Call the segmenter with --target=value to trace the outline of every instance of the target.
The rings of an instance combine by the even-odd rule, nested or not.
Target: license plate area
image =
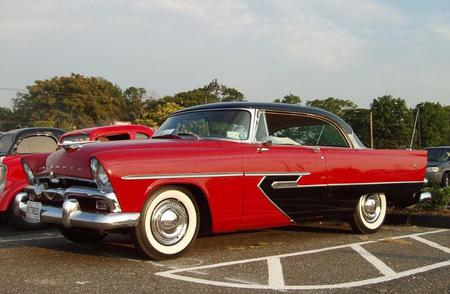
[[[42,206],[41,202],[31,201],[27,201],[27,205],[26,216],[27,221],[31,223],[39,223],[40,221],[41,208]]]

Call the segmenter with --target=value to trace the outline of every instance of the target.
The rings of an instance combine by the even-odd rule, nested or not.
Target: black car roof
[[[191,107],[176,112],[173,114],[178,114],[186,112],[199,110],[220,109],[242,108],[271,110],[276,111],[297,112],[317,115],[325,117],[333,121],[343,128],[343,129],[349,133],[353,133],[352,128],[342,119],[338,116],[328,111],[318,108],[313,107],[290,104],[282,103],[269,103],[241,102],[223,102],[221,103],[216,103],[200,105]]]
[[[55,128],[35,127],[31,127],[27,128],[24,128],[11,130],[0,135],[8,135],[10,134],[16,137],[20,137],[25,135],[39,133],[51,133],[55,135],[56,137],[60,137],[65,131],[61,129]]]

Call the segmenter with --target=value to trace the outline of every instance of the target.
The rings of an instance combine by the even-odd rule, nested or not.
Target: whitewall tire
[[[168,186],[160,189],[149,197],[142,208],[139,222],[132,232],[132,236],[138,249],[147,256],[155,260],[159,260],[177,257],[183,255],[192,245],[198,233],[200,220],[198,207],[194,198],[188,190],[177,186]]]
[[[387,207],[387,203],[385,195],[382,193],[374,193],[361,196],[358,201],[353,217],[350,223],[354,231],[358,233],[366,234],[373,233],[379,230],[385,220]]]

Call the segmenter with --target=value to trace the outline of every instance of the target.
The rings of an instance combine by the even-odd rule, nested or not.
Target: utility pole
[[[413,142],[415,134],[415,132],[418,120],[420,109],[420,107],[424,104],[422,103],[421,103],[416,106],[416,115],[414,124],[413,131],[412,135],[409,149],[412,150]]]
[[[373,115],[372,111],[369,112],[370,116],[369,114],[370,122],[370,146],[373,150],[373,142],[374,144],[373,139]]]

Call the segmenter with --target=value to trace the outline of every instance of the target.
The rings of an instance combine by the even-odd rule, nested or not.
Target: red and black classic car
[[[176,112],[167,119],[150,140],[113,142],[85,145],[75,150],[59,150],[48,157],[45,170],[37,175],[35,184],[29,186],[16,197],[17,214],[57,224],[63,235],[73,242],[92,242],[101,240],[108,232],[129,231],[137,248],[152,259],[165,259],[182,255],[192,244],[200,230],[214,233],[284,226],[314,219],[340,219],[350,222],[356,232],[369,233],[377,231],[385,219],[387,204],[418,201],[425,174],[426,151],[366,149],[347,123],[335,115],[321,109],[284,104],[254,103],[223,103],[198,106]]]
[[[0,138],[0,142],[8,155],[3,159],[4,163],[4,167],[0,167],[0,211],[5,211],[12,212],[7,216],[18,228],[27,229],[39,228],[41,225],[39,221],[18,217],[13,213],[14,205],[13,199],[15,195],[34,180],[34,174],[42,171],[45,167],[45,161],[49,154],[57,150],[59,138],[59,145],[66,146],[82,144],[93,141],[99,141],[103,142],[107,141],[150,138],[153,134],[153,129],[145,126],[137,125],[115,125],[113,126],[105,126],[95,127],[77,130],[65,133],[62,130],[49,128],[28,128],[9,132]],[[5,186],[2,191],[1,181],[5,180]]]
[[[32,171],[25,159],[29,154],[33,154],[37,157],[45,156],[43,161],[48,154],[57,150],[59,137],[65,132],[61,129],[49,128],[22,128],[3,133],[0,137],[0,213],[12,212],[11,204],[13,203],[14,196],[26,186],[32,182],[28,180],[32,175]],[[21,218],[17,224],[22,224]]]

